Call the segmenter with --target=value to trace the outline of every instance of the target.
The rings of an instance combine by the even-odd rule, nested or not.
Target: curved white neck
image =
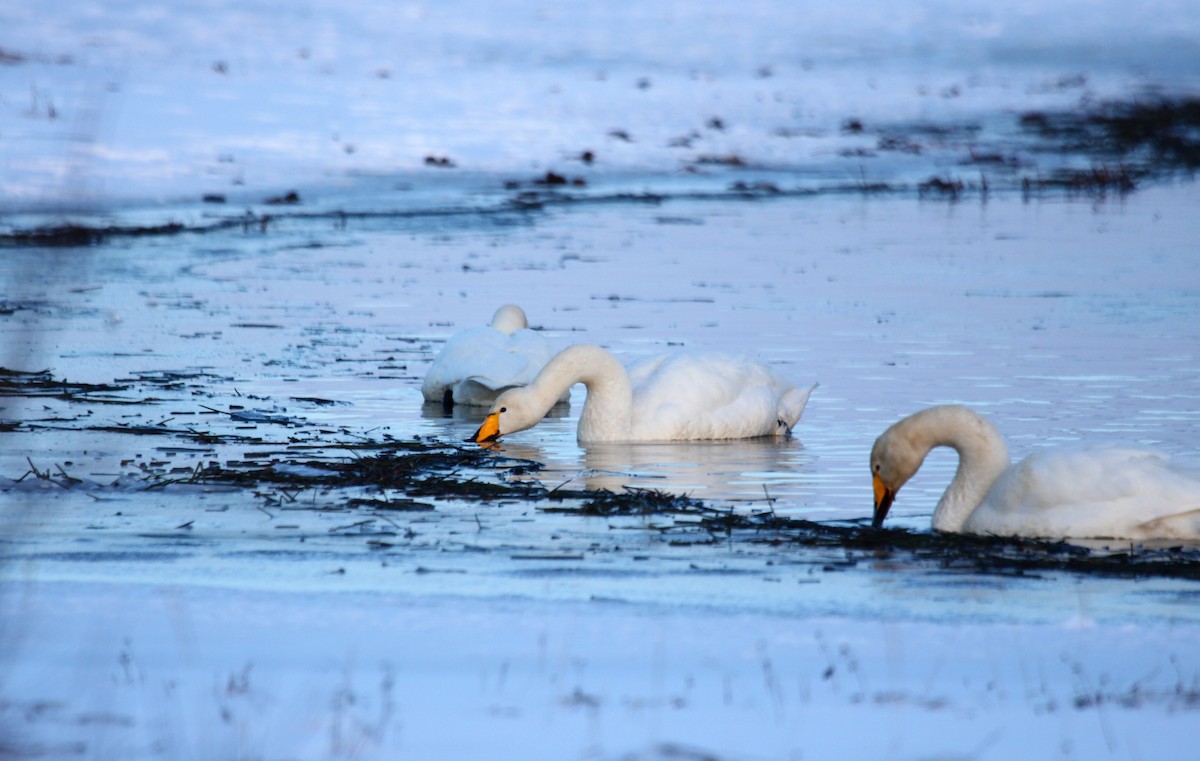
[[[632,432],[632,390],[627,371],[609,352],[599,346],[580,344],[566,348],[548,362],[528,387],[547,411],[571,385],[582,382],[587,388],[587,398],[579,421],[578,436],[580,441],[605,441],[628,440]]]
[[[959,463],[954,477],[939,501],[932,517],[932,528],[937,531],[960,533],[968,517],[983,500],[994,483],[1010,464],[1007,447],[1001,435],[991,423],[968,408],[956,406],[943,406],[926,410],[910,418],[912,442],[923,458],[932,449],[938,446],[952,447],[959,455]]]

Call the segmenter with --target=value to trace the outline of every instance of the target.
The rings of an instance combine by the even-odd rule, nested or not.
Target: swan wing
[[[663,364],[670,359],[671,355],[663,354],[653,356],[640,360],[627,368],[631,388],[635,396],[639,393],[639,388],[648,382],[654,384],[653,378]]]
[[[1114,447],[1062,447],[1038,451],[1006,470],[964,524],[965,532],[1057,538],[1140,538],[1163,537],[1200,539],[1200,500],[1200,474],[1175,465],[1165,456],[1151,451]]]
[[[446,388],[453,388],[455,403],[489,405],[500,391],[515,386],[528,385],[553,355],[552,347],[546,339],[534,331],[525,329],[509,334],[502,333],[490,327],[471,328],[452,337],[432,364],[424,379],[422,391],[427,400],[440,400]]]
[[[643,440],[723,439],[775,435],[787,432],[795,420],[785,421],[783,431],[780,422],[781,402],[785,400],[790,413],[798,418],[808,394],[787,396],[795,388],[765,365],[747,357],[723,354],[688,354],[684,353],[649,359],[629,369],[633,391],[633,425],[636,438]]]

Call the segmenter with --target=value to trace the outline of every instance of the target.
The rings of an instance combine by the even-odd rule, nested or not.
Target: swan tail
[[[788,391],[780,400],[778,407],[778,425],[784,435],[788,435],[799,421],[808,402],[811,393],[820,385],[816,383],[806,389],[794,388]]]

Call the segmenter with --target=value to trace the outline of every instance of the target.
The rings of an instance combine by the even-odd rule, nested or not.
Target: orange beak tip
[[[896,492],[886,487],[878,475],[874,475],[873,479],[874,501],[874,509],[872,523],[872,528],[881,528],[884,520],[895,498]]]
[[[466,441],[473,441],[477,443],[494,442],[500,437],[499,422],[499,413],[490,413],[485,419],[477,431]]]

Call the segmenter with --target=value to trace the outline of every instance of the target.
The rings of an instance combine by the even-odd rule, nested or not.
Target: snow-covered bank
[[[1059,159],[1025,150],[1015,116],[1026,110],[1078,109],[1111,98],[1137,98],[1151,90],[1195,92],[1200,65],[1200,13],[1194,3],[1166,0],[1131,7],[1119,2],[1000,7],[988,2],[855,5],[854,9],[768,0],[620,8],[590,1],[559,8],[516,0],[494,3],[286,2],[148,3],[143,0],[62,0],[51,9],[19,3],[3,12],[0,75],[0,209],[114,213],[150,205],[186,220],[227,206],[200,204],[202,195],[240,209],[297,188],[306,203],[356,207],[368,195],[376,208],[421,208],[470,203],[501,191],[506,181],[528,181],[551,172],[609,191],[725,188],[732,180],[794,188],[833,184],[915,182],[951,172],[975,178],[1010,163],[1046,175]]]
[[[607,602],[540,604],[517,600],[416,599],[392,594],[254,593],[171,587],[73,584],[8,588],[2,599],[7,645],[18,643],[22,659],[5,664],[0,747],[16,758],[514,758],[909,759],[939,757],[1154,758],[1172,756],[1190,743],[1200,692],[1195,654],[1200,636],[1195,625],[1096,627],[1085,614],[1065,613],[1059,625],[990,625],[732,614],[683,608],[650,610]]]

